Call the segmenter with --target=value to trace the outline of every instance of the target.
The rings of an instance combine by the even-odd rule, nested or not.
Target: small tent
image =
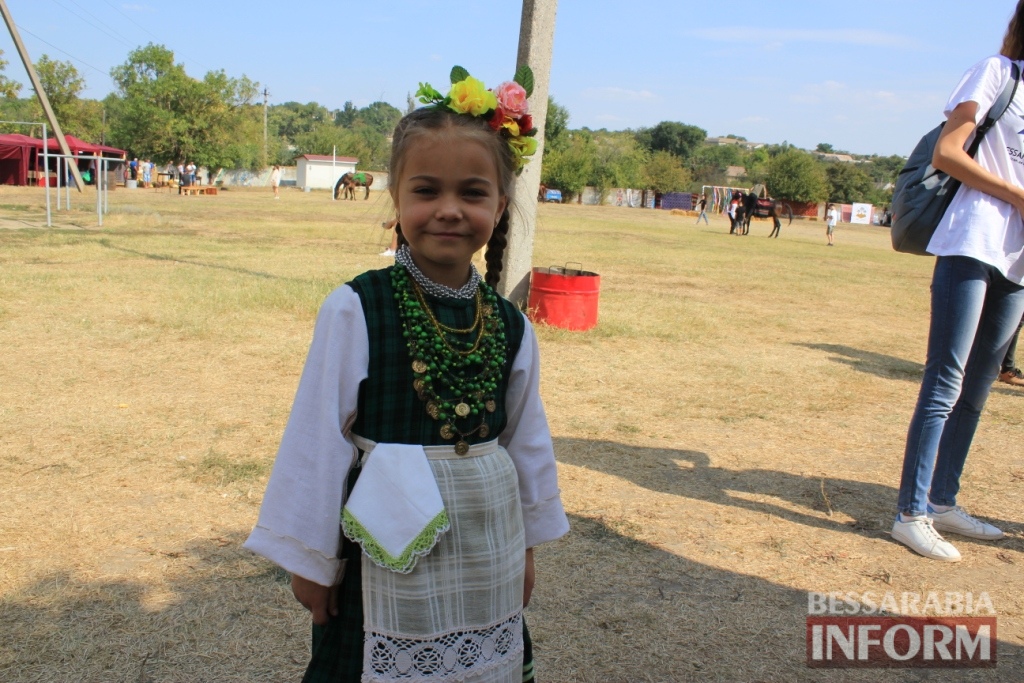
[[[43,140],[19,134],[2,134],[0,138],[0,184],[13,185],[28,185],[43,172],[43,161],[41,156]],[[111,159],[125,159],[126,151],[115,148],[86,142],[76,137],[69,135],[65,137],[72,154],[81,157],[80,163],[88,163],[90,157],[99,156]],[[60,147],[53,137],[47,140],[47,151],[53,154],[60,154]],[[50,165],[51,171],[56,172],[56,160],[52,160]]]

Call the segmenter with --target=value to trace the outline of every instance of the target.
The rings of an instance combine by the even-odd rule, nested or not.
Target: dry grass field
[[[755,222],[749,237],[732,237],[720,218],[707,227],[668,212],[549,204],[540,208],[534,264],[577,262],[602,275],[599,326],[585,334],[540,327],[543,389],[573,533],[537,551],[538,584],[529,613],[543,683],[673,681],[1024,681],[1024,512],[1014,504],[1024,489],[1024,391],[995,387],[965,471],[961,504],[1009,531],[999,544],[955,539],[965,561],[951,566],[918,558],[889,539],[904,440],[923,365],[931,260],[894,254],[881,228],[841,225],[828,249],[822,224],[796,222],[770,241],[768,224]],[[368,202],[331,202],[326,193],[234,189],[213,197],[183,198],[157,190],[115,191],[104,227],[97,228],[93,196],[73,197],[73,211],[55,214],[56,228],[43,229],[43,190],[2,187],[0,205],[0,682],[225,682],[298,680],[308,652],[308,616],[292,598],[285,574],[239,547],[253,523],[300,372],[318,304],[330,290],[366,269],[387,266],[380,223],[388,207],[376,192]],[[998,667],[994,670],[819,671],[805,667],[807,591],[986,591],[998,613]]]

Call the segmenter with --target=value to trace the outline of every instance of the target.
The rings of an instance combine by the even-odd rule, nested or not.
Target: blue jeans
[[[1024,311],[1024,287],[1009,281],[993,267],[968,257],[937,257],[931,288],[931,318],[925,370],[916,407],[909,427],[898,500],[898,510],[905,515],[924,515],[928,501],[940,505],[954,505],[963,468],[981,413],[1012,337]]]

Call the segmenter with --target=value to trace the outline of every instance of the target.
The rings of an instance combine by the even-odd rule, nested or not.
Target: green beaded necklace
[[[458,439],[454,446],[457,454],[464,455],[469,449],[468,439],[475,435],[485,439],[491,431],[486,423],[486,414],[496,411],[496,395],[503,367],[507,359],[508,347],[503,323],[497,312],[498,306],[497,296],[491,287],[481,282],[475,296],[476,311],[473,324],[467,328],[455,328],[444,325],[437,319],[420,287],[402,264],[396,264],[391,271],[392,284],[414,373],[413,388],[424,403],[427,414],[442,425],[439,433],[444,440]]]

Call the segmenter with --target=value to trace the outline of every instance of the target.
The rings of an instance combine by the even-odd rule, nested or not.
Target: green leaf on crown
[[[451,71],[450,76],[450,80],[453,85],[464,80],[470,76],[469,72],[464,68],[460,66],[454,66]]]
[[[530,66],[525,64],[518,67],[515,73],[514,81],[523,87],[526,92],[528,98],[531,96],[534,88],[534,78],[532,70]]]
[[[443,95],[427,83],[419,83],[419,87],[416,93],[416,95],[419,101],[424,104],[428,104],[440,102],[444,99]]]

